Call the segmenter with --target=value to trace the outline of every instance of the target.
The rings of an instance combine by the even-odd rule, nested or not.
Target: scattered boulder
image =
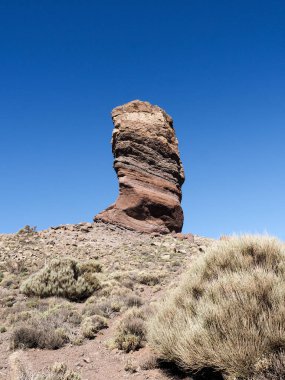
[[[164,110],[147,102],[136,100],[115,108],[112,112],[114,127],[112,138],[112,149],[114,157],[114,166],[119,182],[119,195],[117,201],[105,210],[95,216],[94,220],[118,225],[135,231],[151,233],[160,233],[181,232],[183,224],[183,212],[181,206],[181,187],[184,181],[184,173],[178,150],[178,143],[173,126],[173,120]]]

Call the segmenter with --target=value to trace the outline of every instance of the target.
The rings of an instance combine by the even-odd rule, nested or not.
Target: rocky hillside
[[[15,234],[0,235],[0,332],[0,379],[19,378],[19,372],[26,375],[20,379],[32,379],[31,375],[46,370],[56,362],[64,363],[72,370],[81,375],[81,379],[95,380],[135,378],[140,379],[164,379],[171,378],[164,370],[156,368],[151,358],[144,332],[143,323],[151,309],[150,305],[162,296],[169,287],[176,286],[180,274],[188,267],[195,256],[201,254],[212,240],[188,234],[146,234],[135,232],[109,224],[98,222],[72,225],[64,225],[37,232],[30,228],[25,228]],[[62,267],[69,257],[81,268],[94,268],[98,285],[92,294],[80,300],[57,297],[55,292],[49,297],[41,298],[39,288],[29,293],[23,285],[29,281],[30,290],[42,278],[47,282],[49,277],[32,276],[54,261],[53,268]],[[134,319],[136,323],[135,331],[133,325]],[[59,280],[55,277],[54,283]]]

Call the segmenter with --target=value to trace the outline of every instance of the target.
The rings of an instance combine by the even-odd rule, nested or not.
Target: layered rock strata
[[[119,182],[119,195],[117,201],[105,210],[95,216],[94,221],[101,221],[118,225],[133,230],[150,233],[154,232],[165,233],[181,231],[183,224],[183,212],[181,206],[181,187],[184,181],[184,173],[178,150],[178,143],[173,126],[173,120],[164,110],[147,102],[136,100],[115,108],[112,112],[114,127],[112,138],[112,149],[114,157],[114,168],[117,174]]]

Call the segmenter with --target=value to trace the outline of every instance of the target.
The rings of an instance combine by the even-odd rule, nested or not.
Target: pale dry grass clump
[[[259,360],[256,364],[254,370],[254,375],[248,380],[284,380],[285,368],[285,354],[281,352],[282,353],[273,354]]]
[[[100,330],[104,329],[108,327],[108,321],[106,318],[99,315],[95,315],[91,317],[86,317],[83,321],[81,327],[83,336],[86,338],[90,339],[94,339]]]
[[[242,236],[220,241],[210,247],[204,255],[198,258],[186,275],[180,286],[157,307],[157,312],[153,314],[148,323],[148,340],[161,359],[174,362],[183,368],[192,371],[197,371],[207,368],[213,368],[232,378],[245,379],[254,374],[256,364],[260,359],[281,351],[285,349],[285,249],[284,244],[274,238],[266,236]],[[281,374],[285,378],[284,367]]]
[[[53,260],[41,270],[32,276],[23,283],[21,287],[21,291],[28,296],[35,296],[44,297],[57,296],[66,298],[72,300],[81,300],[85,299],[94,293],[95,290],[99,289],[100,285],[95,273],[101,270],[101,266],[95,262],[90,262],[80,263],[73,259],[69,258],[63,259],[55,259]]]
[[[138,274],[137,279],[139,283],[145,285],[149,286],[153,286],[159,284],[164,276],[165,275],[161,272],[149,272],[143,271]]]
[[[52,367],[39,373],[31,373],[27,372],[24,368],[21,368],[21,374],[19,380],[81,380],[81,375],[76,372],[67,368],[66,364],[62,363],[55,363]]]

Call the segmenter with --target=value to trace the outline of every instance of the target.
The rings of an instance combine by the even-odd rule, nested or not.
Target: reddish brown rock
[[[183,223],[183,212],[181,206],[181,187],[184,181],[184,173],[178,150],[178,144],[173,127],[172,118],[162,109],[147,102],[136,100],[116,108],[112,112],[114,127],[112,138],[112,149],[114,157],[114,165],[119,181],[119,196],[115,204],[95,216],[94,221],[101,221],[114,224],[137,231],[150,233],[154,232],[165,233],[181,231]]]

